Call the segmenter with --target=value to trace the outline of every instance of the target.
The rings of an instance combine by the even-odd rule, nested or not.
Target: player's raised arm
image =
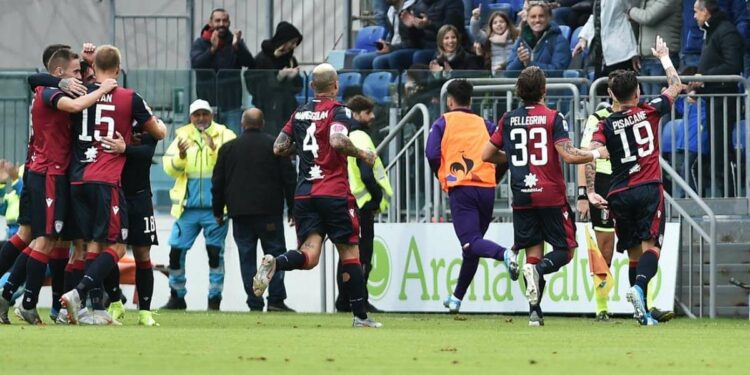
[[[573,146],[572,140],[567,140],[556,143],[555,146],[562,159],[569,164],[581,164],[595,161],[597,159],[607,159],[609,156],[606,147],[598,147],[590,151],[588,150],[582,150]]]
[[[76,113],[80,112],[96,103],[96,101],[100,99],[102,95],[107,94],[118,86],[117,80],[111,79],[105,79],[100,85],[98,89],[88,94],[75,99],[67,97],[61,97],[57,103],[57,109],[69,113]]]
[[[336,151],[345,155],[354,157],[363,161],[369,166],[373,166],[378,155],[368,150],[357,148],[351,141],[347,135],[348,130],[344,124],[334,123],[331,127],[329,138],[330,145]]]
[[[589,202],[599,208],[606,208],[607,202],[605,199],[595,192],[595,187],[596,165],[595,160],[591,160],[585,164],[585,177],[587,193]],[[589,147],[595,150],[594,151],[602,149],[606,151],[606,149],[602,143],[592,140]]]
[[[655,57],[659,58],[665,71],[665,75],[667,76],[668,86],[666,90],[662,94],[670,98],[670,102],[673,103],[682,90],[682,84],[678,74],[671,61],[669,54],[669,50],[666,44],[661,37],[657,35],[656,40],[656,44],[654,48],[652,48],[652,53]]]

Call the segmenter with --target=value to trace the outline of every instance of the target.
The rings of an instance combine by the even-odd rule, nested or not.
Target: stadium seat
[[[570,38],[571,30],[569,26],[565,25],[560,25],[557,27],[559,27],[563,35],[566,39],[571,40]],[[571,42],[572,44],[572,41]]]
[[[337,70],[341,70],[349,67],[345,67],[346,59],[346,50],[331,50],[328,54],[326,58],[326,62],[330,64]]]
[[[339,99],[341,98],[341,94],[345,92],[346,88],[353,86],[360,86],[362,81],[362,77],[361,73],[355,72],[347,72],[339,74]]]
[[[663,125],[661,137],[661,150],[662,154],[671,153],[674,149],[672,141],[673,133],[675,141],[683,137],[684,133],[683,120],[677,120],[669,121]]]
[[[347,50],[347,54],[357,54],[363,52],[372,52],[376,50],[376,42],[384,38],[386,34],[386,29],[381,26],[369,26],[359,30],[356,38],[354,47]]]
[[[747,145],[747,138],[745,137],[746,131],[746,120],[742,120],[737,123],[735,128],[732,133],[732,144],[736,150],[744,150]]]
[[[364,95],[369,97],[379,104],[384,104],[390,101],[390,87],[392,79],[394,75],[390,72],[376,72],[370,74],[364,79],[363,86],[363,91]]]
[[[583,27],[579,25],[579,27],[575,29],[570,37],[569,42],[570,40],[570,47],[571,51],[574,49],[578,41],[580,33]],[[569,31],[569,26],[568,29]]]
[[[489,17],[492,13],[496,11],[500,11],[505,13],[510,16],[511,20],[515,21],[515,12],[513,12],[512,6],[509,1],[505,1],[496,3],[488,4],[482,7],[482,11],[480,17],[480,25],[486,25],[489,21]]]
[[[303,88],[295,96],[297,101],[299,105],[306,103],[309,98],[313,97],[313,93],[308,80],[308,75],[301,73],[303,80]]]

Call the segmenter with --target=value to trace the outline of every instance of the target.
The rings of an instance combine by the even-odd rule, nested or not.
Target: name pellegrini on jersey
[[[639,112],[619,120],[612,121],[612,125],[614,130],[622,129],[636,124],[645,120],[646,120],[646,112]]]
[[[304,120],[317,121],[327,119],[329,115],[327,111],[317,111],[315,112],[311,111],[306,111],[302,112],[298,112],[294,115],[296,120]]]
[[[510,118],[510,126],[527,126],[542,125],[546,124],[547,118],[546,116],[515,116]]]

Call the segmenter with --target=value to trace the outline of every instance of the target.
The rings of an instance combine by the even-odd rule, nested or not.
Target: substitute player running
[[[568,126],[562,114],[543,105],[546,92],[546,79],[542,70],[533,66],[525,69],[520,73],[516,86],[516,95],[523,100],[523,106],[503,115],[494,134],[485,148],[482,157],[486,161],[502,162],[502,152],[508,158],[511,177],[514,238],[513,250],[526,249],[526,263],[522,269],[526,282],[526,293],[530,306],[529,326],[540,326],[544,324],[540,303],[545,285],[544,275],[555,272],[570,261],[577,246],[574,216],[567,201],[565,181],[562,172],[560,158],[571,164],[582,164],[607,155],[606,149],[602,148],[590,152],[575,148],[568,136]],[[553,250],[544,255],[544,242],[551,245]]]
[[[364,161],[368,166],[373,166],[377,157],[373,152],[355,147],[347,136],[352,124],[351,111],[336,100],[339,88],[336,70],[329,64],[320,64],[313,69],[311,86],[316,97],[297,109],[283,128],[274,145],[274,153],[281,156],[290,155],[296,150],[299,158],[299,174],[295,197],[294,218],[300,249],[288,251],[276,258],[269,254],[264,256],[253,282],[253,289],[256,296],[261,297],[276,270],[312,269],[318,264],[324,239],[327,235],[335,245],[342,260],[343,284],[347,289],[353,314],[353,326],[379,328],[383,325],[368,317],[366,310],[365,287],[363,272],[359,257],[359,221],[356,202],[350,191],[348,178],[347,157],[351,156]]]
[[[633,305],[636,318],[641,325],[654,325],[658,323],[648,311],[646,302],[648,282],[656,275],[665,225],[664,210],[664,201],[661,169],[659,163],[660,155],[659,126],[660,118],[671,110],[672,103],[682,90],[681,81],[669,57],[669,50],[661,37],[657,36],[656,45],[652,50],[654,56],[659,58],[667,76],[669,86],[660,96],[644,104],[639,103],[640,94],[636,73],[622,70],[613,72],[609,84],[609,95],[620,103],[621,109],[600,122],[592,138],[591,148],[606,146],[610,153],[613,171],[611,184],[606,201],[595,189],[596,168],[594,163],[586,164],[586,176],[587,192],[590,202],[600,208],[609,208],[613,215],[618,241],[617,252],[627,251],[631,265],[635,265],[635,277],[631,279],[631,287],[625,296]]]
[[[118,260],[125,254],[128,233],[127,206],[121,186],[121,177],[126,158],[124,154],[103,152],[105,147],[101,142],[102,136],[112,138],[117,131],[129,145],[134,127],[139,127],[159,141],[166,135],[166,128],[162,122],[156,119],[143,99],[134,90],[119,88],[104,96],[93,106],[83,113],[76,127],[71,168],[71,183],[80,187],[73,195],[74,209],[83,231],[84,239],[88,241],[87,255],[92,261],[76,288],[64,294],[61,299],[67,310],[70,323],[77,324],[82,297],[91,289],[100,285],[102,281],[117,265]],[[119,49],[104,44],[96,49],[94,60],[95,75],[98,82],[119,77],[121,59]],[[107,317],[106,311],[98,310],[94,314]],[[94,90],[97,85],[91,85],[88,90]]]

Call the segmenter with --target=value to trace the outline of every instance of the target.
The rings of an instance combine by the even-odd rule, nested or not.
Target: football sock
[[[464,248],[464,254],[468,253],[477,257],[489,258],[494,259],[499,261],[503,261],[503,255],[505,248],[497,244],[492,241],[480,238],[470,243],[469,247]]]
[[[464,251],[463,259],[459,273],[458,280],[453,294],[455,298],[462,300],[476,273],[480,259],[477,256],[469,255]]]
[[[113,268],[117,266],[119,258],[116,252],[111,249],[107,249],[96,258],[87,269],[86,273],[76,287],[78,291],[79,295],[83,295],[87,292],[91,291],[95,288],[101,286],[101,282],[106,275],[111,272]],[[92,296],[92,305],[94,302],[94,296]]]
[[[366,302],[364,296],[364,277],[359,258],[353,259],[345,259],[342,261],[343,275],[343,282],[348,291],[350,298],[349,300],[351,305],[353,315],[361,319],[367,319],[366,306]]]
[[[28,310],[35,309],[38,299],[39,292],[44,281],[48,263],[49,263],[49,256],[39,251],[33,250],[32,251],[26,264],[26,286],[22,303],[24,309]]]
[[[112,302],[120,301],[122,296],[122,292],[120,286],[120,277],[119,266],[117,266],[112,268],[112,271],[107,274],[103,281],[103,285],[109,297],[109,300]]]
[[[306,263],[306,257],[304,253],[298,250],[289,250],[276,258],[276,271],[286,271],[291,270],[302,269]]]
[[[630,286],[634,286],[636,283],[636,279],[637,271],[636,273],[638,262],[639,261],[632,261],[632,259],[629,263],[628,274],[629,282]]]
[[[569,262],[571,258],[572,252],[568,250],[562,250],[554,249],[554,250],[546,254],[536,266],[538,273],[541,275],[552,273],[557,271],[564,266]]]
[[[13,235],[7,242],[6,241],[0,250],[0,275],[5,274],[13,266],[16,259],[21,253],[25,249],[29,246],[17,235]]]
[[[598,314],[604,311],[608,311],[607,296],[602,293],[596,292],[595,293],[596,309],[596,313]],[[594,277],[594,288],[598,290],[598,286],[596,284],[596,277]]]
[[[72,265],[71,275],[71,279],[68,287],[66,287],[66,292],[75,289],[76,285],[80,282],[83,277],[85,273],[85,260],[75,260]],[[82,298],[83,300],[83,295]]]
[[[3,288],[3,292],[2,296],[6,301],[11,301],[16,290],[22,285],[26,278],[26,264],[32,251],[28,246],[16,259],[14,263],[10,274]]]
[[[153,294],[154,283],[153,268],[151,261],[139,262],[141,261],[136,261],[136,289],[138,296],[138,306],[139,310],[144,311],[150,310],[151,301]]]
[[[338,292],[337,301],[348,302],[349,298],[347,290],[344,286],[343,281],[343,266],[340,258],[337,264],[337,284]]]
[[[64,283],[64,292],[71,290],[75,287],[75,283],[74,285],[73,282],[74,263],[69,263],[65,266]]]
[[[658,255],[654,250],[648,249],[640,257],[636,270],[636,279],[635,283],[643,291],[644,303],[647,299],[647,286],[652,277],[656,274],[658,266]]]
[[[49,258],[49,266],[52,278],[52,283],[51,287],[52,291],[52,309],[58,311],[61,309],[60,297],[66,292],[65,288],[66,270],[68,262],[69,253],[69,249],[64,247],[60,247],[58,248],[54,248]]]

